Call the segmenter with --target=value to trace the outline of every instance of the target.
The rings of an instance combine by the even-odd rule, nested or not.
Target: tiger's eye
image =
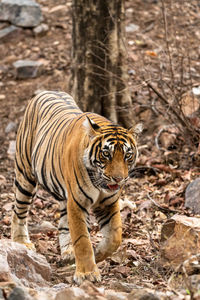
[[[110,155],[109,151],[107,150],[103,150],[102,153],[105,158],[108,158]]]
[[[132,156],[133,154],[129,152],[125,154],[125,159],[129,159],[133,157]]]

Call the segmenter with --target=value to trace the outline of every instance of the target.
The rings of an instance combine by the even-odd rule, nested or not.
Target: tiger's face
[[[90,177],[92,177],[93,184],[97,187],[109,191],[117,191],[122,187],[129,177],[129,175],[133,169],[138,155],[138,152],[135,137],[137,133],[138,128],[127,130],[117,125],[112,125],[112,124],[100,127],[95,123],[92,120],[88,119],[87,127],[90,138],[89,145],[86,152],[87,160],[87,167],[90,173]]]

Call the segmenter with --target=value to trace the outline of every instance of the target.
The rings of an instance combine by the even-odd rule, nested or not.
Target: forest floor
[[[163,18],[162,1],[145,0],[126,1],[127,61],[129,68],[129,85],[136,117],[136,121],[142,121],[144,125],[144,132],[139,140],[140,156],[137,166],[138,170],[135,177],[130,179],[123,192],[122,199],[129,204],[122,210],[123,232],[123,243],[119,250],[110,258],[99,264],[102,276],[102,285],[107,288],[118,289],[113,282],[121,282],[132,283],[138,286],[166,292],[171,291],[176,295],[180,294],[187,295],[187,287],[183,277],[174,273],[170,268],[163,265],[160,259],[160,234],[162,225],[168,218],[170,210],[174,210],[184,215],[184,196],[187,185],[194,179],[200,176],[199,162],[195,161],[195,151],[186,138],[176,131],[166,132],[163,127],[169,124],[165,112],[156,95],[144,85],[144,80],[155,83],[158,88],[162,70],[162,80],[166,79],[166,84],[162,86],[162,92],[169,96],[167,83],[188,75],[192,85],[184,85],[184,93],[191,92],[192,86],[200,86],[200,66],[199,62],[200,52],[199,43],[200,33],[199,8],[198,1],[166,1],[166,14],[168,18],[168,26],[169,42],[174,32],[179,45],[172,49],[172,60],[176,51],[185,54],[182,67],[176,63],[174,67],[174,74],[170,73],[169,57],[166,53],[166,35],[163,24]],[[71,16],[71,2],[63,0],[40,1],[44,17],[44,23],[48,24],[50,30],[43,36],[34,36],[32,29],[23,29],[15,36],[0,44],[0,186],[0,238],[10,238],[10,225],[11,209],[14,198],[13,188],[14,172],[14,163],[12,151],[13,142],[16,138],[16,131],[25,110],[28,100],[40,90],[60,90],[68,92],[67,88],[70,74],[71,29],[72,25]],[[59,207],[57,202],[43,190],[39,190],[30,209],[29,221],[32,240],[35,244],[38,252],[45,255],[53,270],[52,285],[61,282],[72,283],[74,267],[62,266],[58,243],[58,232],[54,229],[43,230],[41,225],[41,231],[36,228],[46,220],[57,227],[59,218]],[[26,59],[39,61],[43,63],[42,73],[34,79],[16,80],[13,63],[21,59]],[[92,242],[97,242],[100,238],[97,225],[92,217]],[[168,211],[167,215],[153,204],[153,200]],[[130,24],[139,25],[135,32]],[[6,24],[0,23],[2,27]]]

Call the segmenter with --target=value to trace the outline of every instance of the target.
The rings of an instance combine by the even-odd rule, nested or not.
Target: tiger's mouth
[[[118,184],[107,184],[108,189],[110,189],[112,191],[118,190],[120,187]]]

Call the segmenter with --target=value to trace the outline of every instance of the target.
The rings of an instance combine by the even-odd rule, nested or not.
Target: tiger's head
[[[91,119],[87,117],[84,123],[89,139],[89,143],[85,151],[84,160],[91,179],[93,183],[97,188],[106,190],[107,192],[112,191],[116,191],[120,189],[128,179],[130,174],[134,167],[138,154],[137,146],[136,142],[137,136],[142,130],[142,124],[137,125],[128,130],[120,126],[112,124],[112,123],[101,126],[101,127]]]

